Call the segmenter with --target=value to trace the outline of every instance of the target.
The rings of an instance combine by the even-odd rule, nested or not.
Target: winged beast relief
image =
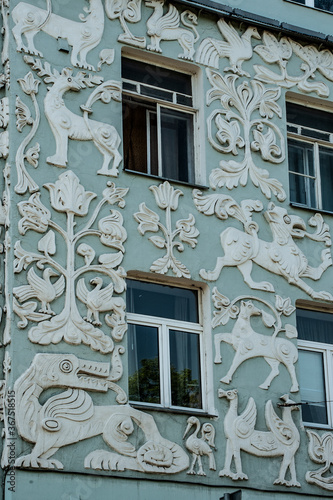
[[[113,383],[110,376],[110,367],[108,363],[82,360],[71,354],[39,354],[35,356],[31,365],[19,378],[15,384],[17,411],[17,426],[20,437],[34,445],[31,453],[18,458],[16,462],[16,466],[52,469],[63,469],[63,465],[59,460],[51,458],[59,448],[102,434],[104,441],[114,452],[99,450],[91,452],[85,459],[85,468],[112,470],[131,470],[166,474],[180,472],[188,467],[189,460],[185,452],[176,444],[162,437],[153,418],[149,414],[136,410],[125,404],[126,396],[119,386]],[[119,404],[106,406],[95,406],[91,397],[87,391],[106,393],[110,389],[118,393],[116,400]],[[39,401],[40,396],[47,388],[66,388],[63,392],[48,398],[42,406]],[[143,438],[134,445],[128,440],[136,428],[140,428]]]
[[[184,52],[177,57],[192,61],[195,51],[194,46],[195,42],[199,39],[199,35],[195,27],[197,24],[197,16],[192,12],[187,10],[180,14],[174,5],[170,4],[167,14],[163,14],[164,0],[145,0],[146,6],[154,9],[154,12],[147,22],[147,34],[151,37],[151,42],[147,47],[148,50],[161,53],[160,42],[165,40],[168,41],[177,40]],[[179,26],[181,21],[186,28]]]
[[[281,320],[281,315],[289,316],[295,309],[291,304],[291,300],[276,296],[276,308],[272,307],[269,303],[259,298],[251,297],[252,300],[244,301],[245,297],[239,297],[231,302],[214,288],[213,293],[214,306],[219,310],[214,311],[213,327],[227,324],[231,318],[237,319],[230,333],[219,333],[214,336],[215,354],[214,363],[222,363],[220,343],[224,342],[231,345],[236,352],[226,375],[220,381],[229,385],[237,368],[244,362],[252,358],[262,357],[271,368],[271,372],[259,388],[268,389],[273,379],[279,375],[279,366],[281,362],[286,367],[290,375],[292,383],[290,391],[296,393],[299,389],[294,365],[298,358],[298,349],[288,338],[297,338],[297,330],[293,325],[287,324],[283,327]],[[260,316],[265,327],[274,329],[270,336],[256,332],[251,325],[252,316]],[[278,334],[284,332],[287,338],[278,337]],[[256,307],[255,302],[259,303],[262,308]],[[239,307],[236,303],[240,302]]]
[[[318,242],[324,242],[327,247],[331,247],[331,240],[328,226],[320,214],[316,214],[309,220],[309,224],[317,228],[316,233],[308,233],[303,219],[299,216],[289,215],[286,209],[270,203],[269,204],[264,216],[269,225],[273,238],[272,242],[261,240],[258,236],[259,226],[251,220],[251,212],[247,212],[230,197],[223,195],[214,195],[202,196],[199,190],[194,190],[194,201],[199,211],[208,215],[216,214],[220,218],[227,218],[229,214],[241,221],[244,225],[245,232],[230,226],[220,234],[221,245],[225,256],[218,257],[215,268],[211,271],[201,269],[199,273],[202,278],[209,281],[217,280],[224,266],[236,267],[240,270],[247,285],[251,288],[270,292],[274,292],[274,286],[269,282],[256,282],[252,279],[251,274],[253,262],[266,270],[283,277],[290,283],[298,287],[314,299],[333,301],[333,297],[329,292],[323,291],[317,292],[301,278],[309,278],[313,280],[319,280],[326,269],[332,265],[332,260],[330,248],[324,249],[321,254],[322,263],[316,268],[309,265],[307,258],[296,244],[293,239],[307,237]],[[256,211],[261,204],[250,200],[245,200],[244,203],[257,204]]]
[[[230,71],[242,76],[251,76],[241,68],[243,62],[252,58],[253,52],[251,38],[260,39],[261,37],[256,27],[251,26],[247,28],[245,32],[240,36],[230,22],[228,23],[222,18],[217,23],[218,28],[225,40],[219,40],[212,38],[205,38],[201,43],[198,49],[196,57],[196,62],[218,69],[219,67],[219,58],[228,58],[231,66],[224,68],[225,72]]]
[[[234,480],[247,480],[248,476],[242,471],[241,456],[240,452],[243,451],[259,457],[283,457],[278,477],[273,484],[300,487],[300,483],[297,481],[294,456],[300,446],[300,437],[296,426],[292,419],[291,412],[299,409],[286,394],[280,398],[283,402],[282,406],[282,419],[276,415],[271,400],[267,401],[265,409],[266,425],[270,431],[261,431],[255,430],[257,411],[254,399],[250,397],[247,405],[242,414],[238,416],[238,399],[237,390],[224,391],[219,389],[218,394],[220,398],[226,397],[229,402],[229,408],[224,420],[224,428],[227,444],[224,468],[220,471],[219,476],[226,476]],[[233,458],[236,466],[236,473],[231,472],[231,465]],[[291,479],[287,481],[286,474],[289,467]]]
[[[60,74],[56,69],[52,70],[47,62],[43,67],[40,60],[26,56],[25,61],[32,66],[39,76],[44,77],[45,83],[52,83],[44,100],[44,110],[56,143],[56,153],[46,159],[48,163],[59,167],[66,167],[68,152],[68,140],[92,141],[103,156],[103,164],[97,173],[103,175],[116,177],[118,173],[118,167],[122,159],[118,149],[121,142],[120,136],[114,126],[88,118],[92,111],[91,106],[100,99],[103,103],[109,103],[112,99],[121,103],[121,87],[120,83],[112,80],[102,83],[103,78],[87,76],[79,71],[75,76],[70,68],[64,68]],[[67,109],[62,95],[69,91],[77,92],[87,87],[92,87],[98,85],[90,95],[85,105],[80,106],[84,116],[80,116]],[[113,160],[112,169],[108,167]]]
[[[34,43],[34,38],[37,33],[41,31],[56,39],[63,38],[67,40],[69,45],[72,46],[71,63],[74,66],[94,70],[94,67],[86,61],[87,54],[100,43],[104,29],[104,12],[102,0],[89,0],[89,8],[84,8],[86,15],[82,14],[78,15],[81,22],[74,21],[52,13],[52,9],[51,0],[46,0],[47,6],[46,10],[22,1],[12,10],[12,17],[15,25],[12,30],[17,46],[17,50],[26,52],[35,55],[42,56],[42,52],[36,49]],[[25,38],[27,45],[23,44],[22,34]]]

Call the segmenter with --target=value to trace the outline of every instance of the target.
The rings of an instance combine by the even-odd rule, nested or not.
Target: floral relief
[[[333,464],[333,432],[327,432],[321,435],[312,430],[308,429],[307,434],[309,439],[308,450],[309,456],[312,461],[318,464],[324,464],[323,467],[314,471],[308,471],[306,474],[306,481],[311,484],[314,484],[326,490],[333,491],[333,477],[331,471],[331,467]]]
[[[176,276],[190,278],[190,273],[186,266],[175,257],[174,252],[175,248],[179,253],[184,251],[184,243],[188,244],[191,248],[195,248],[199,232],[195,227],[195,218],[191,213],[187,219],[181,219],[176,222],[176,228],[172,230],[172,212],[178,210],[179,197],[183,194],[181,190],[173,188],[167,180],[162,184],[149,187],[154,195],[156,203],[160,209],[165,210],[165,216],[166,222],[164,226],[160,221],[160,217],[153,211],[147,207],[145,203],[141,203],[139,207],[140,211],[134,214],[135,220],[139,223],[138,230],[141,235],[144,235],[147,231],[156,233],[160,231],[162,235],[151,236],[149,239],[158,249],[166,249],[166,255],[154,261],[150,268],[151,271],[162,274],[166,274],[170,268]]]
[[[28,336],[32,342],[46,345],[63,340],[74,345],[83,343],[103,353],[114,352],[113,340],[120,341],[126,330],[124,315],[125,304],[122,298],[112,296],[123,292],[125,288],[125,270],[120,266],[125,250],[123,244],[127,237],[123,224],[123,218],[119,211],[112,209],[110,215],[98,220],[101,209],[106,204],[124,207],[125,203],[123,198],[129,189],[116,188],[114,183],[109,182],[100,200],[91,211],[91,202],[98,196],[90,191],[86,191],[75,174],[70,170],[59,176],[55,183],[49,183],[44,186],[49,192],[51,208],[66,215],[66,223],[65,227],[54,221],[51,211],[44,206],[40,199],[40,193],[33,193],[28,200],[18,203],[18,208],[22,217],[19,223],[19,231],[24,236],[28,230],[43,234],[37,245],[37,252],[26,251],[19,240],[15,245],[14,273],[20,273],[29,268],[27,275],[28,284],[14,287],[14,310],[21,320],[17,325],[21,328],[25,328],[29,322],[38,322],[37,326],[30,328]],[[99,255],[89,244],[79,241],[89,236],[97,237],[103,245],[115,251]],[[56,258],[57,248],[62,238],[67,254],[65,265]],[[99,315],[102,311],[106,313],[104,321],[111,329],[112,338],[106,335],[98,327],[102,324]],[[57,313],[58,306],[51,308],[51,303],[64,294],[65,302],[61,312]],[[77,229],[76,217],[86,218],[92,212],[82,229]],[[83,319],[76,298],[83,303],[87,311],[87,315]],[[90,284],[93,288],[87,287],[83,276],[87,273],[91,274]],[[103,282],[101,275],[108,278],[109,284],[102,288]],[[38,301],[42,305],[37,311]],[[80,264],[75,261],[78,255]]]
[[[270,178],[268,171],[256,166],[253,153],[259,153],[262,159],[270,163],[279,164],[285,160],[285,141],[279,127],[270,120],[275,116],[282,118],[282,110],[278,103],[281,93],[280,88],[266,88],[261,83],[254,80],[250,82],[244,81],[237,86],[238,75],[223,76],[212,70],[206,69],[207,75],[212,88],[207,92],[207,106],[218,99],[223,109],[215,109],[207,119],[209,143],[219,152],[224,154],[231,153],[235,156],[239,155],[239,150],[244,149],[244,156],[241,161],[229,160],[220,160],[220,168],[213,170],[210,176],[210,184],[213,189],[225,186],[231,190],[239,185],[246,186],[249,176],[255,186],[260,188],[263,194],[270,200],[272,193],[281,201],[285,200],[286,194],[280,181]]]

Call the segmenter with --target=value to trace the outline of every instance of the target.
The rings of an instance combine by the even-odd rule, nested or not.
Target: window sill
[[[330,211],[317,208],[309,207],[309,206],[294,202],[290,202],[290,206],[297,208],[300,208],[309,211],[316,212],[329,215],[333,215],[333,211]]]
[[[167,181],[177,184],[178,184],[192,188],[202,189],[203,190],[208,190],[210,186],[193,183],[190,183],[183,181],[168,178],[160,176],[156,176],[151,174],[124,169],[123,171],[126,173],[136,175],[153,179],[155,179],[162,182]]]
[[[331,14],[333,14],[333,12],[323,9],[312,6],[307,5],[299,3],[299,2],[292,0],[283,0],[295,5],[299,5],[299,6],[303,7],[317,11],[326,13]]]
[[[218,414],[213,412],[208,412],[202,409],[189,408],[185,408],[171,407],[169,408],[161,406],[157,406],[150,404],[142,404],[135,402],[129,402],[130,406],[136,409],[141,410],[157,411],[167,413],[181,414],[190,415],[198,415],[202,417],[210,418],[214,418],[218,417]]]
[[[322,430],[331,431],[333,430],[332,426],[331,426],[327,424],[309,423],[303,422],[302,424],[304,429],[315,429]]]

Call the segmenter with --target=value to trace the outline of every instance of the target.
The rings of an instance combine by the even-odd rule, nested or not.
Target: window
[[[127,280],[127,296],[129,387],[129,400],[133,403],[147,404],[170,408],[176,407],[181,408],[203,409],[203,365],[202,360],[203,330],[200,320],[200,297],[199,290],[174,287],[154,283],[132,280]]]
[[[193,184],[195,180],[195,158],[194,131],[196,119],[196,111],[193,106],[192,79],[192,74],[183,73],[132,59],[122,58],[123,100],[123,122],[124,164],[126,170],[152,175]]]
[[[307,423],[316,424],[333,427],[333,314],[331,313],[297,308],[297,324],[299,343],[300,393],[301,391],[303,421]]]
[[[294,2],[311,7],[313,7],[322,10],[333,12],[333,0],[293,0]]]
[[[288,154],[289,166],[290,201],[297,204],[311,208],[333,212],[333,199],[332,195],[333,185],[333,115],[328,112],[291,103],[287,103]]]

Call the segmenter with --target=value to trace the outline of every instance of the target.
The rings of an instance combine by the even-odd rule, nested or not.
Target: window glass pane
[[[324,424],[328,423],[327,419],[325,389],[323,365],[323,357],[321,352],[299,350],[299,357],[300,382],[302,403],[310,403],[308,404],[302,404],[302,417],[304,422],[310,422]]]
[[[324,210],[333,211],[333,154],[333,149],[321,147],[319,148],[320,164],[321,185],[322,203],[322,209]]]
[[[146,118],[147,111],[145,106],[138,102],[134,102],[131,100],[127,100],[124,96],[123,103],[123,133],[124,155],[124,164],[126,169],[140,172],[147,173],[147,123]]]
[[[178,406],[194,408],[201,408],[202,406],[200,371],[199,340],[199,335],[180,331],[170,330],[169,334],[170,348],[171,393],[172,406]]]
[[[198,323],[198,299],[196,290],[192,290],[151,283],[132,280],[127,280],[127,308],[128,312],[173,319]]]
[[[159,362],[158,329],[154,327],[150,327],[143,325],[138,325],[128,324],[128,364],[129,386],[129,400],[134,401],[138,401],[155,404],[160,404],[160,389]]]
[[[315,184],[315,179],[309,176],[314,176],[313,146],[298,141],[288,140],[288,159],[289,165],[290,201],[312,207],[316,207]]]
[[[333,1],[331,0],[315,0],[314,6],[317,8],[333,12]]]
[[[186,182],[193,182],[194,178],[193,132],[193,115],[184,113],[173,110],[161,108],[161,130],[162,152],[162,175],[167,178],[180,180]]]
[[[297,308],[296,315],[297,313],[297,322],[298,338],[310,341],[333,344],[333,314],[328,313]]]
[[[333,114],[329,112],[307,107],[291,103],[287,103],[287,122],[321,130],[328,132],[333,132]]]
[[[313,146],[310,144],[290,139],[288,139],[288,154],[289,170],[293,172],[301,174],[310,176],[314,176]]]
[[[180,73],[176,71],[135,60],[123,58],[122,61],[122,78],[131,80],[161,88],[190,95],[192,94],[191,75]]]

